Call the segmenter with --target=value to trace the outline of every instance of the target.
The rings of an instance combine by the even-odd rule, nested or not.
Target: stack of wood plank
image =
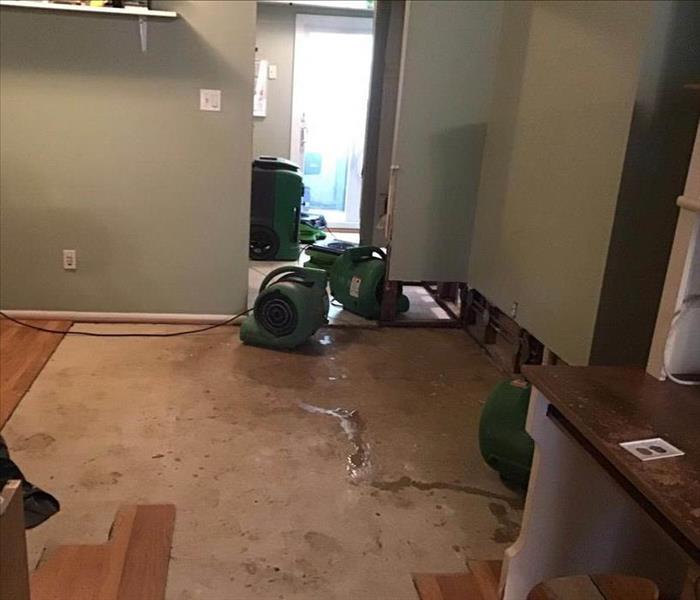
[[[2,505],[5,509],[0,518],[0,543],[4,547],[0,570],[0,596],[9,600],[29,600],[31,587],[31,600],[164,600],[176,508],[170,504],[148,505],[125,505],[118,511],[107,541],[103,544],[81,545],[62,545],[46,552],[39,565],[27,580],[26,545],[23,526],[21,493],[17,485],[4,491]]]

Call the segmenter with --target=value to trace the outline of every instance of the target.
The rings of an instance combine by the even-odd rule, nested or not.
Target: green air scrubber
[[[534,442],[525,429],[525,425],[529,402],[531,386],[522,380],[500,382],[489,396],[482,410],[479,429],[479,443],[482,456],[487,464],[498,472],[504,481],[522,487],[527,487],[534,449]]]
[[[292,349],[303,343],[323,325],[327,323],[329,304],[327,289],[327,273],[321,270],[291,266],[276,269],[269,273],[262,282],[254,306],[253,313],[246,318],[240,329],[240,338],[242,342],[253,345],[279,349]]]
[[[302,177],[296,164],[281,158],[266,156],[262,156],[253,161],[251,197],[251,219],[249,245],[249,257],[254,260],[297,260],[299,255],[299,228],[303,190]]]
[[[348,310],[368,319],[378,319],[380,315],[386,269],[386,254],[381,248],[370,246],[361,246],[354,248],[350,248],[337,258],[330,269],[330,283],[331,295]],[[400,293],[398,305],[398,312],[406,312],[409,308],[409,299],[404,295]]]

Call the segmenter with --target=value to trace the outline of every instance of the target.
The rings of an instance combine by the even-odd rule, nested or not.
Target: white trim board
[[[217,314],[160,313],[101,312],[65,311],[27,310],[3,310],[2,312],[15,319],[22,320],[61,320],[79,322],[106,323],[140,323],[163,324],[213,324],[223,322],[231,318],[235,315]],[[232,324],[239,324],[244,317],[239,317]]]

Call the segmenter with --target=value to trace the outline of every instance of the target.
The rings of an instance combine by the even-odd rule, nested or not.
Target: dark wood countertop
[[[605,462],[629,484],[628,491],[637,491],[642,501],[647,500],[651,507],[646,507],[660,523],[684,548],[698,562],[700,555],[700,388],[657,381],[640,369],[607,367],[525,366],[522,374],[544,395],[554,408],[551,415],[558,420],[564,420],[568,430],[597,451],[599,462]],[[618,443],[654,437],[662,437],[685,452],[685,456],[642,462],[620,447]]]

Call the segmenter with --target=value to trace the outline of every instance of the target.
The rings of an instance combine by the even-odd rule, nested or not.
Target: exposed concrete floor
[[[410,577],[411,571],[460,571],[467,558],[496,559],[515,537],[520,519],[519,501],[480,460],[477,445],[477,426],[481,403],[500,375],[466,334],[456,330],[358,329],[327,329],[301,353],[283,353],[239,345],[236,328],[223,328],[200,335],[160,339],[105,339],[70,337],[64,340],[4,430],[13,457],[30,480],[59,496],[63,511],[28,535],[32,565],[45,545],[61,543],[99,543],[105,539],[117,506],[124,502],[174,502],[178,510],[167,597],[173,600],[324,599],[416,599]],[[299,402],[359,410],[366,427],[362,437],[371,445],[372,474],[366,482],[350,483],[345,466],[351,447],[336,418],[301,410]],[[124,330],[124,325],[102,325],[90,330]],[[154,330],[154,326],[128,326],[134,330]]]

